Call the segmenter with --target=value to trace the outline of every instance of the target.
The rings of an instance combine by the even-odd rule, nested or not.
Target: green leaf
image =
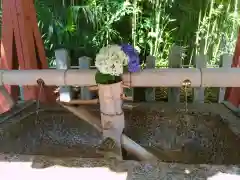
[[[123,68],[123,72],[126,73],[128,72],[128,66],[124,66]]]
[[[122,81],[122,80],[121,76],[113,76],[109,74],[103,74],[100,72],[98,70],[95,76],[95,80],[97,84],[112,84],[117,83]]]
[[[110,81],[114,81],[115,80],[114,76],[107,74],[102,74],[102,73],[98,71],[95,76],[95,80],[97,84],[109,84]]]

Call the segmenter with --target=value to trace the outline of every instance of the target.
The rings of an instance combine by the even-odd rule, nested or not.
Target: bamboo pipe
[[[122,100],[130,101],[133,101],[133,97],[128,97],[124,94],[122,94],[122,98],[121,96]],[[98,86],[89,86],[88,89],[90,91],[98,91],[99,90]],[[122,88],[129,88],[129,86],[123,85],[122,84]]]
[[[127,135],[122,134],[122,146],[129,152],[135,155],[141,160],[157,160],[157,157],[156,157],[141,146],[126,136]],[[59,104],[63,107],[71,112],[75,115],[84,120],[90,124],[100,132],[102,132],[101,123],[100,125],[101,120],[87,111],[85,108],[79,107],[78,108],[74,107],[66,106],[62,104]]]
[[[240,68],[204,68],[200,69],[190,68],[170,68],[168,69],[147,69],[142,71],[138,73],[134,73],[130,74],[128,73],[123,75],[123,81],[124,85],[131,87],[181,87],[183,80],[190,79],[192,87],[240,87],[240,82],[238,78],[240,75]],[[0,70],[0,83],[10,85],[37,85],[36,81],[40,78],[43,79],[46,85],[69,86],[91,86],[96,85],[95,76],[96,70],[54,70],[49,69],[45,70]]]
[[[56,100],[67,105],[94,105],[99,103],[99,99],[95,98],[97,99],[84,100],[78,99],[74,99],[67,102],[63,102],[59,100],[61,99],[59,98]],[[133,101],[133,98],[132,97],[128,97],[124,94],[122,94],[122,100],[129,101]],[[92,91],[98,90],[98,87],[96,86],[92,86],[88,89]]]
[[[97,85],[95,86],[89,86],[88,89],[90,91],[98,91],[98,89],[99,89]]]
[[[58,96],[57,101],[58,101],[67,105],[94,105],[99,104],[99,99],[83,100],[78,99],[74,99],[68,102],[64,102],[60,101],[59,97]],[[128,97],[124,95],[122,98],[124,100],[129,101],[133,101],[133,98],[132,97]]]
[[[68,105],[94,105],[99,103],[99,100],[98,99],[84,100],[76,99],[72,99],[74,100],[70,100],[69,102],[61,102]],[[132,97],[128,97],[124,95],[123,94],[122,99],[128,101],[133,101],[133,98]],[[60,100],[58,97],[58,101]]]
[[[57,102],[62,103],[66,105],[94,105],[99,104],[99,100],[98,99],[86,100],[77,100],[79,99],[68,101],[70,102],[61,102],[59,98],[58,97]],[[135,105],[123,103],[122,108],[126,110],[133,110],[131,109],[135,107],[138,105]],[[129,99],[127,100],[131,99],[131,97],[126,99]]]
[[[76,99],[72,100],[68,102],[61,102],[67,105],[94,105],[99,103],[99,100],[97,99],[85,100]]]

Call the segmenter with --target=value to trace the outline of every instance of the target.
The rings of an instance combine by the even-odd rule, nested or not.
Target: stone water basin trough
[[[77,174],[81,175],[82,171],[76,169],[86,167],[107,167],[111,173],[116,173],[124,179],[205,179],[221,177],[232,176],[236,177],[240,172],[238,166],[240,159],[239,133],[240,127],[240,123],[239,118],[221,104],[189,104],[188,108],[188,112],[185,112],[184,105],[180,104],[156,103],[142,103],[134,105],[133,108],[125,110],[125,120],[126,126],[124,132],[126,135],[152,153],[157,157],[156,161],[140,161],[135,155],[123,150],[124,161],[119,161],[112,159],[104,159],[103,156],[96,151],[97,146],[102,142],[101,134],[89,124],[57,104],[53,106],[41,104],[39,112],[36,115],[36,103],[32,102],[27,102],[18,105],[8,112],[1,115],[0,131],[1,135],[0,144],[0,149],[2,162],[31,162],[31,169],[48,169],[54,167],[58,168],[63,167],[75,167]],[[100,116],[98,106],[87,107],[91,113],[96,116]]]

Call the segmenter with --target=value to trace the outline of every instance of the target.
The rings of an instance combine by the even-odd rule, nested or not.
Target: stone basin
[[[138,105],[131,110],[125,110],[126,127],[124,133],[138,143],[156,155],[160,160],[168,162],[177,162],[198,164],[200,163],[223,164],[239,164],[240,160],[240,147],[235,145],[240,141],[236,133],[237,125],[234,125],[235,132],[231,129],[232,122],[238,122],[239,119],[221,105],[209,105],[205,104],[193,105],[189,105],[188,113],[184,111],[183,105],[174,105],[163,103],[157,103],[153,104],[142,104]],[[66,157],[74,157],[95,158],[102,157],[96,151],[96,146],[102,141],[101,134],[90,125],[57,105],[51,106],[41,105],[42,110],[40,110],[37,117],[35,112],[37,104],[33,103],[19,113],[22,106],[19,106],[4,114],[0,117],[2,121],[0,125],[1,134],[0,143],[0,152],[24,154],[33,154]],[[137,160],[134,155],[124,152],[124,158],[127,159]],[[99,116],[99,111],[97,107],[89,107],[90,111],[97,116]]]

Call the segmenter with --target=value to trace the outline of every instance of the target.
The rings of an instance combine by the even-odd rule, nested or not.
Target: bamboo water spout
[[[119,83],[109,84],[98,84],[98,90],[100,106],[101,120],[102,130],[104,139],[108,140],[109,138],[113,140],[114,142],[114,146],[110,149],[114,149],[116,155],[121,158],[122,157],[121,146],[122,142],[121,141],[121,137],[125,126],[124,113],[122,107],[123,101],[122,97],[123,93],[123,89],[122,82],[117,82]]]
[[[64,102],[64,104],[74,105],[78,104],[86,104],[84,105],[93,104],[100,104],[101,121],[102,133],[104,139],[102,143],[99,147],[99,152],[104,154],[108,156],[110,155],[119,158],[117,159],[122,159],[122,152],[121,148],[122,146],[122,142],[121,138],[125,124],[123,106],[123,100],[131,100],[132,98],[128,98],[123,92],[123,88],[128,88],[121,82],[110,84],[98,84],[98,86],[92,86],[87,89],[93,91],[98,91],[99,99],[79,100],[72,100],[69,102]]]
[[[157,160],[157,157],[153,155],[153,154],[149,152],[144,148],[126,136],[123,133],[121,137],[122,145],[129,153],[136,155],[136,157],[140,159],[141,160]],[[87,122],[100,132],[102,132],[101,124],[101,120],[82,107],[72,107],[61,104],[59,104],[83,120]]]

